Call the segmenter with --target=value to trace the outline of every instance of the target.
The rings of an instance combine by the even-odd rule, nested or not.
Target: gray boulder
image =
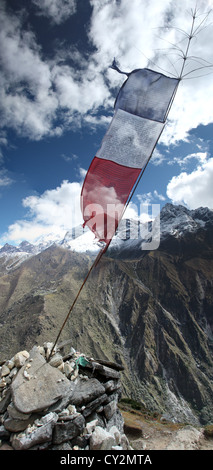
[[[71,415],[66,418],[64,418],[62,422],[58,421],[56,425],[55,426],[53,436],[53,444],[60,444],[64,442],[68,441],[79,435],[83,432],[85,425],[85,420],[83,416],[79,413],[75,413],[74,415]]]
[[[16,450],[25,450],[30,448],[38,444],[39,444],[51,441],[53,429],[58,419],[58,414],[50,412],[46,415],[32,427],[25,430],[25,433],[13,434],[11,438],[12,447]]]
[[[23,413],[27,413],[28,414],[37,412],[48,408],[63,397],[71,394],[73,387],[71,383],[57,368],[53,367],[47,363],[42,355],[38,352],[37,348],[33,348],[30,354],[30,358],[19,371],[12,383],[11,387],[13,402],[17,410]]]

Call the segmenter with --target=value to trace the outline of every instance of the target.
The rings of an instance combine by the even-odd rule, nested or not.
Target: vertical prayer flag
[[[108,130],[104,137],[100,148],[92,161],[84,181],[81,196],[81,206],[84,222],[95,234],[98,239],[108,245],[112,238],[122,217],[127,200],[142,170],[148,161],[162,132],[175,91],[180,79],[171,78],[146,68],[132,71],[120,89],[115,104],[115,112]]]

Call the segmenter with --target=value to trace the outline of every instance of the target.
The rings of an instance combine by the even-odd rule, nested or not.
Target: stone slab
[[[98,372],[98,374],[102,375],[107,378],[110,379],[120,379],[120,372],[109,367],[101,364],[97,362],[93,361],[89,363],[88,363],[84,369],[89,368],[93,370],[93,373]]]
[[[43,410],[49,407],[68,394],[70,396],[72,385],[70,381],[57,369],[51,366],[47,363],[42,355],[38,351],[36,347],[32,349],[29,359],[19,371],[11,385],[11,389],[14,405],[17,409],[19,411],[23,413],[31,413]],[[30,367],[27,367],[29,363]]]
[[[101,395],[105,394],[105,388],[96,378],[92,378],[88,380],[83,380],[85,379],[78,378],[77,380],[72,398],[72,404],[77,405],[83,405],[87,403],[92,401]]]
[[[19,432],[25,430],[29,424],[32,424],[35,418],[35,417],[31,415],[29,418],[24,420],[16,419],[10,417],[8,418],[4,421],[4,425],[5,429],[11,432]]]
[[[63,442],[68,441],[79,435],[83,432],[85,425],[85,420],[81,414],[77,412],[75,416],[70,416],[69,419],[65,420],[61,422],[57,422],[54,428],[53,437],[53,444],[60,444]]]
[[[104,394],[98,397],[94,400],[88,403],[83,411],[82,410],[83,415],[85,418],[92,414],[93,411],[97,410],[100,406],[101,405],[106,402],[107,398],[108,398],[106,394]]]
[[[28,432],[21,434],[13,434],[11,439],[12,445],[15,450],[26,450],[35,445],[51,441],[53,429],[57,421],[58,417],[56,413],[50,413],[41,418],[39,427],[35,427],[32,431],[28,430]]]
[[[11,400],[11,392],[10,387],[6,392],[5,396],[1,399],[0,404],[0,414],[4,413],[6,410]]]

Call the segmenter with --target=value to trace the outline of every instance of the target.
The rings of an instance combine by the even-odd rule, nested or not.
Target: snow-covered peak
[[[7,243],[0,249],[0,256],[3,253],[11,254],[14,253],[20,252],[20,251],[19,247],[14,246]]]
[[[69,249],[72,251],[83,253],[87,252],[94,253],[94,254],[100,250],[100,248],[101,244],[95,239],[94,235],[89,229],[84,232],[85,233],[80,233],[80,228],[79,230],[79,236],[75,236],[75,237],[70,236],[70,232],[67,233],[65,237],[60,244],[61,247]]]
[[[172,235],[176,237],[181,237],[187,232],[194,232],[203,227],[208,227],[213,226],[213,211],[205,207],[206,208],[201,207],[194,210],[190,210],[183,206],[179,205],[166,204],[163,208],[160,215],[160,225],[161,239],[163,239],[169,235]]]
[[[14,246],[7,243],[0,249],[0,258],[4,257],[4,262],[7,266],[7,270],[11,269],[30,257],[43,251],[54,244],[63,248],[80,253],[89,253],[95,255],[103,245],[96,240],[94,235],[87,227],[83,230],[82,226],[78,226],[67,232],[63,239],[51,240],[50,236],[42,241],[38,244],[34,245],[26,241],[21,242],[19,246]],[[213,211],[207,208],[200,207],[194,210],[190,210],[183,206],[179,205],[166,204],[163,208],[160,215],[160,242],[165,241],[168,237],[181,238],[188,232],[195,232],[199,229],[213,227]],[[158,230],[158,222],[155,221],[144,224],[138,220],[123,219],[120,223],[117,232],[110,245],[109,252],[122,252],[128,250],[129,253],[141,248],[142,241],[147,240],[150,232],[150,239],[155,237],[156,229]],[[152,249],[151,246],[145,249]]]

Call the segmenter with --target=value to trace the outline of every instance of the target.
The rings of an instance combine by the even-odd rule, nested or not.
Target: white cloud
[[[131,0],[131,8],[128,0],[112,1],[104,0],[90,0],[93,10],[88,37],[97,50],[89,56],[84,56],[73,47],[68,50],[62,46],[62,54],[56,53],[51,61],[45,57],[35,35],[30,28],[24,30],[22,14],[15,16],[8,12],[2,3],[0,19],[0,34],[1,48],[0,57],[2,69],[0,86],[1,128],[11,128],[20,135],[36,140],[48,135],[60,136],[64,129],[80,127],[83,121],[92,128],[101,125],[108,125],[111,118],[105,115],[104,109],[113,113],[114,91],[112,96],[109,86],[119,88],[125,78],[108,68],[114,56],[119,60],[122,69],[129,71],[135,68],[147,66],[154,68],[156,63],[174,73],[174,69],[170,62],[180,68],[179,58],[158,51],[157,49],[171,46],[159,39],[159,26],[166,26],[171,19],[173,24],[186,30],[190,28],[191,19],[185,12],[194,6],[194,0],[186,0],[183,8],[175,0],[151,1]],[[196,80],[182,81],[169,116],[170,120],[165,128],[160,141],[167,145],[186,138],[190,129],[212,122],[213,94],[213,74]],[[76,0],[33,0],[41,12],[59,23],[76,12]],[[191,47],[191,54],[212,61],[212,51],[213,27],[204,30]],[[160,34],[166,40],[179,44],[180,37],[176,30],[164,28]],[[156,149],[151,161],[155,165],[160,165],[166,158]],[[200,8],[206,11],[213,1],[206,0],[200,3]],[[76,65],[71,67],[66,62],[67,57],[72,57]],[[191,66],[195,67],[200,64],[191,61]],[[97,114],[102,105],[102,116]],[[185,43],[180,43],[181,47],[185,47]],[[147,62],[147,57],[152,60]]]
[[[106,65],[111,62],[113,56],[117,57],[120,61],[124,70],[130,71],[134,68],[147,65],[147,60],[145,56],[149,57],[153,57],[153,52],[156,46],[154,28],[164,23],[164,15],[171,3],[171,0],[164,0],[164,2],[159,2],[155,0],[148,1],[132,0],[130,5],[129,0],[122,0],[119,2],[111,2],[103,0],[89,0],[93,8],[93,14],[90,32],[90,37],[97,48],[97,54]]]
[[[208,152],[206,151],[204,152],[200,152],[192,153],[184,157],[178,156],[179,157],[174,157],[170,160],[167,162],[169,166],[176,164],[185,169],[192,159],[193,160],[197,161],[201,165],[207,161],[208,157]]]
[[[87,170],[84,169],[80,167],[79,170],[79,174],[82,179],[84,179],[87,173]]]
[[[96,57],[103,63],[109,64],[112,59],[112,54],[119,60],[121,69],[125,71],[130,71],[135,68],[148,66],[159,71],[164,71],[177,76],[180,72],[183,61],[180,57],[180,51],[173,48],[172,44],[183,49],[183,54],[187,46],[187,38],[180,31],[173,27],[180,28],[190,33],[192,18],[187,12],[195,8],[195,0],[187,0],[183,3],[170,0],[160,2],[156,0],[145,1],[137,0],[131,0],[131,8],[128,0],[122,0],[118,3],[101,0],[90,0],[93,7],[93,15],[90,32],[90,36],[97,49]],[[170,144],[186,138],[190,129],[195,128],[200,124],[207,124],[212,122],[213,90],[213,74],[193,80],[182,80],[169,115],[169,122],[161,136],[160,143]],[[210,26],[203,29],[199,35],[191,41],[191,46],[188,54],[193,57],[186,63],[185,74],[193,69],[208,64],[202,60],[212,63],[212,48],[213,28]],[[203,12],[207,12],[213,5],[212,1],[204,0],[199,2],[199,15]],[[213,67],[190,75],[186,78],[213,71]],[[109,71],[108,76],[112,82],[116,82],[115,72]],[[198,27],[204,16],[198,16],[194,28]],[[157,164],[158,159],[152,161]],[[124,80],[122,75],[120,81]]]
[[[6,170],[2,169],[4,170],[0,170],[0,187],[10,186],[12,184],[13,180],[6,174]]]
[[[32,0],[35,5],[39,8],[39,12],[41,15],[49,17],[55,24],[59,24],[63,22],[76,12],[76,0]]]
[[[159,199],[160,201],[164,201],[167,199],[161,194],[159,194],[157,190],[154,190],[154,194],[155,198]]]
[[[33,139],[39,139],[44,135],[53,132],[58,133],[57,129],[53,130],[53,123],[58,103],[57,98],[52,91],[51,71],[49,65],[42,58],[41,51],[37,44],[34,34],[29,30],[22,30],[22,16],[8,15],[3,8],[0,17],[0,35],[1,49],[0,56],[2,71],[0,82],[1,122],[2,127],[14,129],[18,134],[25,135]]]
[[[197,169],[196,169],[190,173],[182,172],[178,176],[174,176],[168,184],[167,189],[167,196],[171,199],[173,203],[187,205],[190,209],[194,209],[201,206],[206,207],[206,206],[213,210],[213,187],[212,183],[213,179],[213,158],[209,158],[208,161],[204,161],[202,165],[199,165]]]
[[[78,159],[78,157],[76,154],[72,154],[68,155],[63,153],[62,155],[61,153],[61,158],[68,163],[74,163],[72,162]]]
[[[91,112],[96,109],[101,105],[107,104],[110,94],[107,88],[102,75],[97,73],[94,62],[92,60],[86,71],[79,77],[79,73],[73,68],[69,67],[66,65],[56,65],[53,70],[53,74],[52,74],[59,104],[61,109],[67,110],[67,116],[72,116],[74,112],[79,112],[83,117],[89,111]]]
[[[32,195],[25,198],[22,202],[23,207],[27,210],[25,219],[18,220],[9,226],[8,231],[1,238],[1,243],[10,242],[17,244],[24,240],[37,244],[43,241],[58,241],[62,239],[67,231],[83,223],[83,219],[80,206],[80,197],[83,180],[86,174],[86,170],[80,167],[78,171],[81,178],[81,183],[64,180],[56,189],[46,190],[42,195]],[[144,222],[150,219],[150,208],[156,207],[152,203],[154,199],[165,200],[164,196],[160,194],[156,190],[152,193],[150,192],[137,197],[141,207],[131,202],[130,203],[124,213],[123,218],[140,220]],[[113,192],[113,187],[107,192],[107,203],[109,203],[111,196],[113,205],[116,204],[116,196]],[[99,200],[99,193],[97,199],[97,205]],[[0,186],[1,184],[1,173],[0,175]],[[118,204],[117,211],[119,206],[119,199]]]
[[[137,193],[137,198],[140,203],[141,204],[148,205],[152,203],[153,197],[152,192],[146,192],[148,193],[138,194]]]
[[[153,204],[153,202],[157,200],[164,201],[165,201],[166,198],[156,190],[154,190],[152,194],[152,192],[142,193],[144,194],[139,194],[138,193],[137,198],[140,203],[140,204],[149,205]]]
[[[90,125],[105,124],[108,120],[95,117],[99,106],[109,106],[110,93],[102,75],[97,68],[97,62],[91,57],[89,61],[73,48],[68,50],[64,47],[62,55],[57,52],[51,61],[45,57],[35,35],[29,28],[25,30],[23,26],[23,18],[21,13],[15,16],[7,11],[3,2],[0,17],[0,39],[1,45],[0,56],[2,71],[0,84],[1,129],[11,128],[21,136],[26,136],[33,140],[38,140],[47,135],[61,135],[63,131],[72,125],[72,128],[81,126],[83,118]],[[76,63],[76,67],[65,65],[66,59],[72,57]],[[71,2],[51,2],[52,7],[61,4],[72,6]]]
[[[10,241],[16,243],[18,243],[25,239],[32,243],[36,243],[40,241],[45,237],[45,239],[58,240],[62,238],[67,231],[83,222],[80,209],[80,200],[81,184],[76,182],[63,181],[60,186],[55,189],[45,191],[41,196],[32,196],[26,197],[23,201],[23,205],[28,211],[28,217],[24,220],[19,220],[9,226],[8,232],[2,237],[2,241]]]
[[[157,0],[131,0],[131,6],[128,0],[113,1],[103,0],[89,0],[93,10],[88,37],[95,49],[90,55],[84,55],[73,46],[69,48],[61,45],[51,60],[46,58],[36,36],[30,28],[25,29],[21,13],[15,16],[2,5],[0,19],[0,30],[2,75],[0,79],[1,126],[5,128],[11,128],[19,134],[34,139],[40,139],[47,135],[61,135],[64,129],[75,126],[81,126],[83,120],[91,126],[106,125],[110,122],[103,109],[112,113],[115,91],[111,94],[110,89],[121,86],[125,78],[109,68],[114,56],[119,60],[122,69],[129,71],[135,68],[144,67],[156,68],[156,64],[171,73],[175,73],[174,66],[180,70],[181,61],[177,54],[170,57],[169,44],[158,37],[186,48],[186,42],[179,43],[183,38],[180,33],[174,29],[167,28],[168,24],[176,26],[188,31],[191,26],[191,18],[185,11],[194,8],[194,0],[185,0],[184,7],[174,0],[165,0],[161,3]],[[194,80],[186,80],[181,83],[169,116],[170,120],[161,137],[161,141],[167,145],[187,137],[188,131],[198,125],[212,123],[213,91],[213,74]],[[76,12],[76,0],[33,0],[41,12],[59,23]],[[212,62],[212,51],[213,27],[203,30],[196,40],[192,41],[190,54]],[[212,5],[212,1],[202,0],[199,6],[201,11],[206,11]],[[153,164],[159,164],[162,160],[162,155],[156,153]],[[75,66],[68,66],[67,58],[74,60]],[[102,105],[102,119],[97,113]],[[165,54],[157,49],[167,47]],[[197,67],[198,63],[191,61],[191,67]],[[159,30],[160,25],[165,28]],[[203,19],[199,16],[198,21]]]
[[[152,157],[150,161],[153,165],[158,166],[162,164],[166,159],[165,155],[160,152],[158,148],[155,148],[154,152],[153,153]]]

